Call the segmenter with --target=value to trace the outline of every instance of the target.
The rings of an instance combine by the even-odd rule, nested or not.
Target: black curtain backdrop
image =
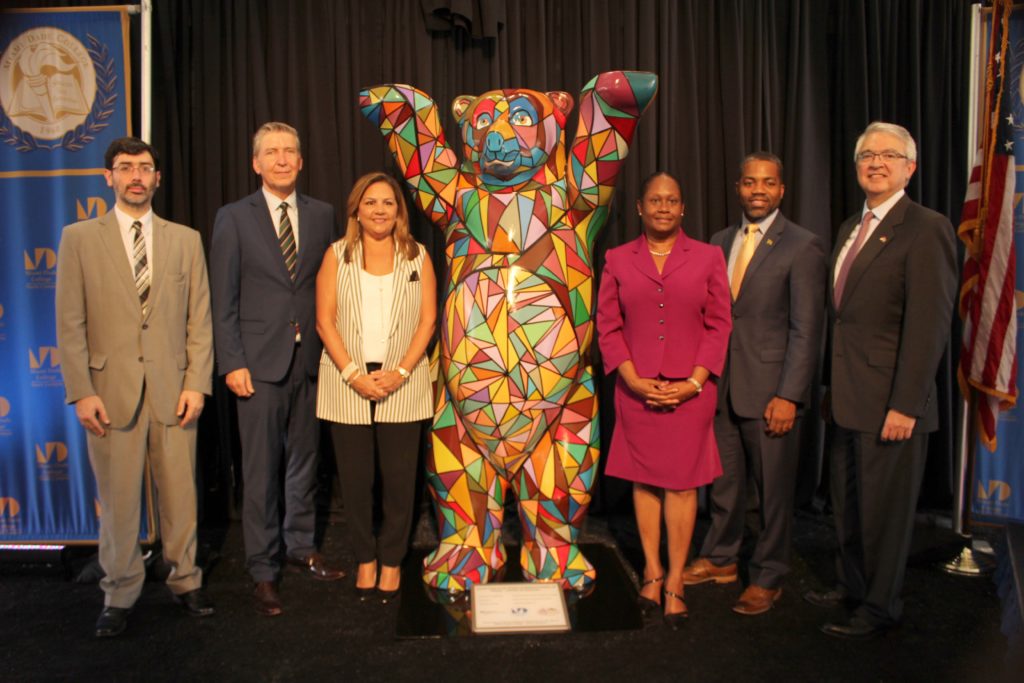
[[[970,1],[964,0],[302,0],[154,0],[154,143],[163,155],[163,186],[156,200],[157,213],[198,228],[208,245],[216,209],[256,189],[250,150],[251,134],[266,120],[285,120],[300,129],[305,163],[298,189],[335,205],[341,213],[353,180],[372,169],[395,169],[381,137],[358,112],[357,93],[361,86],[391,82],[410,83],[431,94],[445,112],[454,97],[512,85],[576,93],[591,76],[610,69],[646,69],[660,76],[659,96],[644,118],[621,179],[611,218],[598,241],[598,268],[605,249],[631,239],[638,231],[633,205],[641,177],[660,169],[681,178],[686,204],[685,231],[701,241],[739,217],[734,191],[738,163],[747,152],[763,149],[779,154],[786,163],[784,213],[831,243],[838,223],[863,204],[851,156],[856,137],[872,119],[904,124],[917,139],[919,164],[908,194],[957,223],[966,182]],[[949,509],[958,398],[948,354],[940,374],[945,414],[942,429],[932,440],[922,505]],[[234,455],[230,404],[222,390],[201,428],[203,470],[221,481]],[[823,430],[815,412],[806,421],[797,498],[809,503],[820,481]],[[442,267],[440,235],[419,216],[412,229]],[[599,502],[614,503],[628,490],[607,478],[600,483]],[[604,444],[612,427],[609,401],[604,401]],[[452,117],[447,118],[448,141],[461,150]],[[83,5],[89,2],[29,2],[24,5]]]

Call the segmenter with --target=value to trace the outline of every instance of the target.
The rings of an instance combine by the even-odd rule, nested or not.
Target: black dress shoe
[[[269,581],[255,582],[253,594],[253,604],[256,612],[264,616],[275,616],[279,615],[284,611],[274,583]]]
[[[820,629],[824,634],[839,638],[855,640],[863,640],[881,636],[894,626],[890,624],[880,624],[872,623],[860,617],[854,617],[844,623],[829,622],[823,625]]]
[[[840,606],[847,605],[851,602],[845,592],[833,589],[832,590],[818,591],[811,590],[804,593],[803,597],[806,602],[821,608],[835,608]]]
[[[339,580],[345,577],[345,572],[338,568],[330,566],[324,557],[318,553],[312,553],[304,558],[296,558],[288,556],[287,560],[288,564],[294,567],[302,568],[303,572],[312,577],[318,580],[329,581]]]
[[[127,617],[131,610],[130,608],[122,608],[107,606],[102,611],[95,625],[95,636],[100,638],[105,637],[113,637],[119,635],[125,631],[127,624]]]
[[[400,587],[393,590],[383,590],[378,587],[376,590],[376,594],[383,604],[386,604],[395,599],[400,594]]]
[[[203,617],[213,615],[215,611],[214,605],[208,596],[200,589],[196,589],[185,593],[173,596],[175,600],[190,616],[199,617]]]
[[[368,600],[373,597],[376,593],[377,589],[374,587],[363,587],[355,586],[355,592],[357,596],[360,601],[364,601]]]

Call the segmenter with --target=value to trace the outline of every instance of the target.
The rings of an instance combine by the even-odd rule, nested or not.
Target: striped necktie
[[[280,205],[281,214],[279,226],[279,242],[286,266],[293,282],[296,278],[296,264],[297,252],[293,229],[291,223],[287,210],[288,206],[287,202],[282,202]]]
[[[146,244],[142,229],[141,221],[134,221],[131,226],[133,239],[132,248],[132,258],[134,278],[144,315],[148,307],[148,299],[150,291],[151,278],[146,251]]]

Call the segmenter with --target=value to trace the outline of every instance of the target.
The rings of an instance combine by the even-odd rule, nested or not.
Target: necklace
[[[670,255],[674,246],[674,239],[673,244],[669,245],[668,249],[664,251],[659,251],[651,248],[651,243],[645,236],[645,240],[647,244],[649,253],[654,256],[660,257],[664,257]]]

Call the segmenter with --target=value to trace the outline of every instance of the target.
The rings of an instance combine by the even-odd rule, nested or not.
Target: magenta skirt
[[[658,411],[648,408],[642,399],[628,389],[620,377],[616,383],[614,399],[616,420],[605,473],[626,480],[671,490],[687,490],[708,484],[723,473],[713,430],[713,422],[717,399],[717,388],[712,381],[706,382],[703,392],[671,411]]]

